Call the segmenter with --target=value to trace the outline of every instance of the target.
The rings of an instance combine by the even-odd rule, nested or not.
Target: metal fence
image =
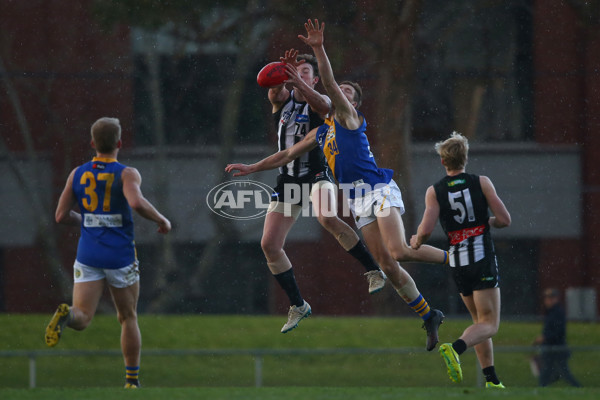
[[[340,348],[318,349],[145,349],[143,352],[145,356],[251,356],[254,360],[254,383],[257,388],[263,386],[263,361],[265,356],[303,356],[320,355],[324,356],[333,355],[370,355],[383,354],[387,355],[410,354],[422,352],[421,348],[406,347],[404,348]],[[29,388],[36,388],[37,359],[43,357],[115,356],[122,356],[121,351],[116,349],[98,350],[6,350],[0,351],[0,358],[7,357],[29,358]],[[539,352],[540,347],[526,346],[494,346],[494,353],[532,353]],[[600,352],[600,346],[569,346],[568,349],[573,352]],[[477,387],[484,387],[484,382],[482,374],[477,374]],[[566,347],[558,346],[544,348],[553,351],[563,351]],[[476,366],[479,370],[478,361]]]

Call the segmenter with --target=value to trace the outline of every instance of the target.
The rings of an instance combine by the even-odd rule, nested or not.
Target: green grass
[[[173,400],[204,399],[217,400],[305,400],[368,400],[375,399],[388,400],[407,399],[416,400],[468,398],[526,400],[541,398],[545,400],[560,400],[576,398],[578,400],[596,400],[600,394],[600,389],[576,388],[516,388],[499,391],[471,388],[431,388],[369,387],[354,388],[342,387],[276,387],[274,388],[144,388],[136,392],[110,388],[64,389],[0,389],[0,398],[8,400],[65,400],[72,399],[103,400],[107,399],[116,400],[125,399],[162,400],[166,399]]]
[[[471,349],[461,357],[465,379],[461,385],[451,384],[438,353],[424,350],[425,334],[416,318],[312,317],[302,322],[299,328],[285,335],[278,332],[286,316],[198,316],[140,315],[140,322],[143,338],[141,376],[145,400],[167,396],[171,398],[262,398],[289,397],[283,386],[293,387],[299,398],[336,398],[338,392],[344,398],[396,398],[408,392],[414,397],[444,394],[450,397],[472,392],[480,395],[500,397],[505,395],[482,392],[476,388],[478,369],[474,353]],[[124,370],[120,356],[61,356],[37,358],[37,390],[8,390],[28,387],[28,360],[24,358],[0,358],[0,399],[54,398],[65,391],[70,394],[64,398],[95,398],[95,389],[86,389],[85,396],[78,395],[78,388],[104,388],[98,391],[106,396],[107,388],[118,388],[123,380]],[[263,358],[263,389],[254,389],[254,358],[250,355],[204,356],[191,355],[175,356],[144,355],[144,350],[157,349],[290,349],[367,348],[387,349],[404,347],[413,349],[407,354],[319,355],[268,355]],[[0,315],[0,350],[44,350],[52,354],[53,349],[47,349],[43,342],[43,332],[50,315]],[[119,350],[120,328],[114,316],[98,315],[85,332],[66,331],[56,349]],[[528,360],[532,352],[508,353],[498,351],[495,363],[499,376],[513,394],[524,393],[524,397],[542,393],[529,369]],[[494,342],[498,346],[528,346],[541,329],[540,323],[503,321]],[[598,398],[600,393],[598,352],[574,352],[570,364],[575,375]],[[600,346],[600,328],[599,324],[569,323],[569,340],[571,345]],[[469,323],[466,319],[447,319],[440,330],[441,341],[453,341]],[[558,382],[553,389],[565,396],[571,389]],[[38,397],[26,397],[36,392]],[[554,398],[544,394],[545,400]],[[102,398],[120,398],[116,395]]]

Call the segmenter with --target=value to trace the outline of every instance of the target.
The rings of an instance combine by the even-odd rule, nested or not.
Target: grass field
[[[465,379],[459,386],[450,382],[438,353],[424,351],[425,334],[416,318],[312,317],[302,322],[299,328],[285,335],[278,333],[285,316],[184,316],[140,315],[140,322],[145,350],[164,349],[302,349],[361,348],[384,349],[410,348],[408,354],[266,355],[262,364],[263,388],[254,388],[254,358],[250,355],[200,356],[194,355],[142,355],[141,380],[144,387],[140,394],[127,391],[127,398],[162,399],[206,398],[217,399],[272,399],[284,397],[290,399],[342,399],[432,398],[449,398],[467,395],[482,397],[521,399],[543,396],[547,400],[576,396],[580,399],[600,398],[598,351],[575,352],[570,362],[572,370],[586,388],[573,390],[561,382],[550,388],[539,389],[527,362],[533,351],[497,352],[495,364],[500,377],[510,390],[494,393],[477,388],[478,369],[472,349],[461,357]],[[28,389],[28,360],[23,357],[0,358],[0,399],[76,399],[124,398],[126,392],[120,389],[124,373],[120,355],[98,356],[79,356],[41,357],[37,359],[37,389]],[[0,315],[0,350],[47,350],[42,338],[49,315]],[[114,316],[99,315],[85,332],[67,331],[56,349],[88,350],[119,349],[119,326]],[[540,323],[503,321],[495,342],[499,349],[509,346],[528,346],[541,329]],[[572,346],[600,346],[600,325],[585,323],[569,323],[569,341]],[[441,341],[451,341],[461,333],[469,321],[462,319],[447,319],[440,330]]]
[[[218,400],[322,400],[388,400],[405,399],[416,400],[469,398],[474,399],[494,399],[527,400],[539,398],[546,400],[563,400],[567,399],[588,400],[597,400],[600,395],[600,389],[580,388],[575,389],[565,388],[510,388],[500,392],[471,388],[423,388],[371,387],[350,388],[344,387],[275,387],[273,388],[145,388],[136,392],[110,388],[66,389],[0,389],[0,398],[7,400],[66,400],[70,399],[103,400],[107,399],[116,400],[125,399],[162,400],[166,399],[173,400],[203,399]]]

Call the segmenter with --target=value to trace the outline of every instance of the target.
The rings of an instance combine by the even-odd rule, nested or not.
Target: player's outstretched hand
[[[165,218],[159,224],[158,222],[158,227],[157,232],[163,234],[164,234],[168,233],[171,229],[171,224],[169,220]]]
[[[237,163],[235,164],[228,164],[225,169],[226,172],[230,173],[236,171],[240,171],[233,174],[234,177],[240,176],[243,176],[251,174],[253,172],[251,168],[251,166],[244,164]]]
[[[289,50],[286,50],[284,56],[280,57],[280,61],[297,67],[298,66],[300,65],[305,61],[301,59],[297,61],[298,51],[298,50],[293,49],[293,48]]]
[[[421,247],[421,243],[418,242],[418,236],[413,234],[410,240],[410,244],[411,248],[417,250]]]
[[[302,79],[295,65],[290,64],[286,64],[285,67],[286,72],[288,76],[288,80],[286,80],[286,83],[290,83],[294,86],[297,87],[301,86],[304,81]]]
[[[323,31],[324,33],[325,22],[320,25],[318,19],[315,19],[313,24],[313,21],[309,19],[304,25],[307,32],[307,36],[298,35],[298,38],[308,45],[312,47],[319,47],[323,45],[324,38]]]

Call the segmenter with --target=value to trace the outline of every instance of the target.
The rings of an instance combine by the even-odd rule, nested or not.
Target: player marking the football
[[[144,218],[157,223],[157,233],[166,234],[171,230],[171,224],[143,195],[141,189],[141,176],[137,169],[123,165],[116,160],[121,144],[121,126],[118,118],[104,118],[97,120],[91,127],[91,144],[97,154],[91,161],[72,169],[58,203],[54,219],[59,223],[81,226],[81,231],[74,268],[74,281],[72,305],[60,304],[45,330],[45,342],[50,347],[56,346],[66,327],[82,331],[91,323],[103,292],[105,281],[108,285],[121,327],[121,345],[126,371],[125,389],[139,388],[139,375],[141,340],[136,311],[139,294],[139,264],[136,255],[132,209]],[[80,213],[73,209],[77,203]]]
[[[281,333],[286,333],[297,327],[299,322],[310,315],[312,310],[308,302],[304,300],[297,283],[292,265],[284,249],[284,244],[288,234],[303,208],[309,205],[288,197],[292,186],[299,187],[307,184],[310,189],[310,198],[319,223],[334,236],[343,248],[363,265],[369,286],[369,293],[376,293],[384,287],[385,277],[369,252],[354,230],[337,216],[336,188],[332,181],[323,153],[318,149],[280,165],[277,181],[264,223],[261,246],[267,261],[267,266],[279,285],[285,292],[290,302],[288,319],[281,329]],[[286,79],[279,84],[269,88],[268,95],[278,133],[278,146],[281,151],[290,148],[299,141],[313,128],[323,124],[323,118],[330,110],[330,99],[313,89],[319,80],[318,64],[312,55],[299,55],[297,50],[289,49],[281,59],[285,64]]]
[[[312,48],[317,59],[324,87],[332,102],[332,111],[323,125],[310,131],[303,140],[254,164],[231,164],[226,167],[227,172],[237,171],[233,176],[242,176],[279,167],[318,147],[322,150],[337,181],[349,190],[344,190],[349,207],[369,249],[399,295],[423,320],[427,334],[426,349],[431,351],[438,342],[438,329],[444,318],[443,312],[432,308],[418,290],[412,277],[399,265],[398,261],[417,261],[444,264],[447,260],[447,252],[431,246],[422,246],[419,250],[408,247],[401,215],[405,212],[399,188],[392,178],[393,170],[378,167],[371,152],[366,134],[366,121],[363,114],[356,109],[361,105],[362,90],[357,83],[345,81],[338,85],[334,78],[331,66],[323,45],[324,24],[309,20],[305,25],[307,36],[298,35],[300,39]]]

